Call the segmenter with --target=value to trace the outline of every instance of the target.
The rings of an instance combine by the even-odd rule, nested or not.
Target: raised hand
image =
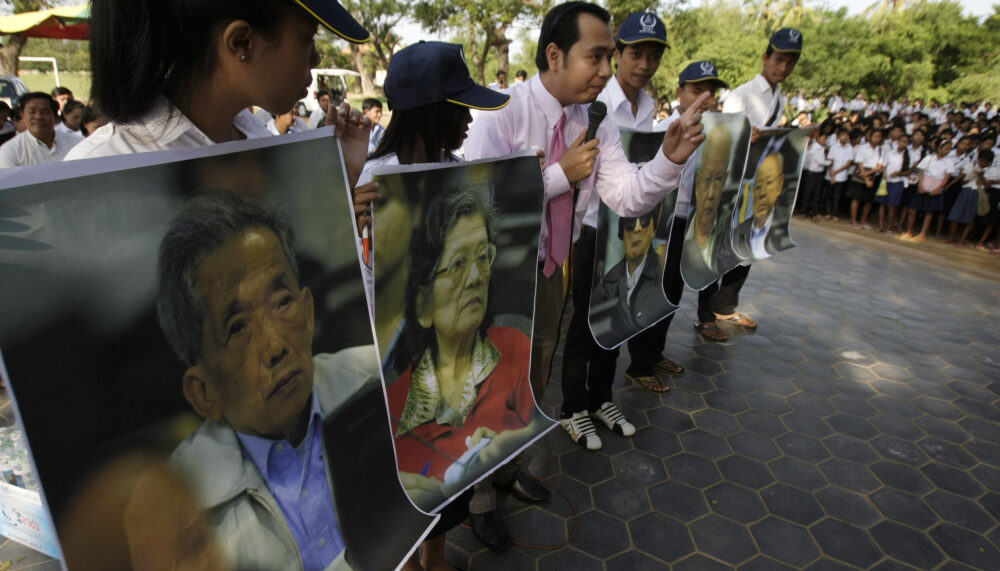
[[[710,95],[707,91],[701,95],[679,118],[671,123],[664,137],[662,148],[664,155],[674,163],[679,165],[685,163],[707,136],[702,132],[704,128],[701,122],[702,114],[700,110]]]

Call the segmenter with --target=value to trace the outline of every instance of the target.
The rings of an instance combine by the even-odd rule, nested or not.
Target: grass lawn
[[[91,84],[91,74],[87,72],[59,72],[60,85],[69,88],[73,93],[75,98],[85,102],[89,100]],[[20,76],[30,90],[51,93],[52,89],[56,87],[55,76],[51,73],[29,73],[22,70]]]

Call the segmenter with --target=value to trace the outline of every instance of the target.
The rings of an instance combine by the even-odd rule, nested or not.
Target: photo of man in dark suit
[[[681,263],[681,271],[686,283],[695,289],[700,289],[718,279],[720,272],[716,265],[717,249],[727,247],[720,229],[725,223],[718,216],[723,188],[728,178],[733,135],[729,125],[719,122],[710,130],[694,174],[693,203],[686,232]]]
[[[733,234],[733,248],[737,255],[746,260],[758,260],[765,259],[781,250],[791,247],[787,231],[787,224],[778,224],[775,220],[775,206],[784,188],[785,179],[784,168],[785,160],[780,152],[775,151],[766,155],[760,163],[751,191],[752,207],[752,216],[737,225]]]

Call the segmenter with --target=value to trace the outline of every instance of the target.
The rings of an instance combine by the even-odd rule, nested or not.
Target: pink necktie
[[[549,277],[562,265],[569,253],[573,219],[573,195],[575,188],[571,191],[549,200],[546,215],[546,223],[549,229],[547,249],[543,271],[544,277]],[[567,150],[564,140],[562,129],[566,119],[565,113],[560,118],[555,127],[549,154],[549,165],[555,164],[561,159]]]

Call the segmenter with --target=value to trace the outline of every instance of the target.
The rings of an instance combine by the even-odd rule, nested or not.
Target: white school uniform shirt
[[[312,128],[316,128],[319,126],[319,122],[326,116],[327,112],[320,106],[310,114],[309,121],[309,126]]]
[[[473,160],[500,157],[532,148],[540,148],[549,154],[555,126],[565,113],[566,119],[562,129],[563,138],[568,148],[588,126],[588,105],[572,104],[564,107],[543,85],[539,74],[525,82],[516,84],[508,89],[511,101],[499,110],[479,114],[472,123],[464,148],[466,159]],[[676,187],[683,166],[671,162],[661,151],[640,169],[629,162],[622,148],[618,128],[613,122],[603,121],[598,129],[597,136],[601,141],[600,150],[594,170],[590,177],[580,182],[573,224],[573,241],[579,237],[580,227],[592,194],[598,193],[601,199],[620,216],[639,216],[647,212]],[[573,188],[557,161],[547,165],[544,174],[544,202],[569,192]],[[547,249],[549,228],[543,222],[540,233],[539,260],[543,259]]]
[[[972,159],[972,154],[969,153],[959,156],[954,148],[947,156],[949,158],[953,161],[954,167],[951,173],[953,177],[961,176],[966,166]]]
[[[655,101],[646,91],[640,89],[637,93],[637,112],[633,116],[631,104],[624,93],[616,75],[608,83],[604,90],[598,95],[597,100],[603,102],[607,107],[608,112],[606,120],[610,119],[616,126],[641,131],[665,131],[671,120],[666,120],[654,125],[653,120],[655,108]],[[597,228],[600,199],[598,195],[593,194],[582,223],[593,228]]]
[[[289,134],[293,133],[304,132],[310,128],[306,121],[296,116],[291,126],[289,126],[287,133]],[[280,134],[277,128],[275,119],[271,118],[266,124],[268,131],[273,135],[280,135]]]
[[[891,174],[902,170],[904,161],[904,154],[908,150],[897,150],[895,149],[884,153],[885,161],[885,174],[887,183],[896,183],[905,181],[905,176],[891,176]]]
[[[854,162],[859,163],[867,170],[871,170],[879,166],[884,164],[883,151],[881,145],[877,147],[873,147],[867,142],[858,146],[855,150]]]
[[[923,148],[916,148],[912,145],[907,148],[911,167],[918,167],[923,157],[921,155],[926,153]],[[916,185],[919,181],[919,173],[917,172],[918,168],[913,168],[910,175],[907,177],[906,182],[909,185]]]
[[[674,211],[676,216],[686,217],[689,213],[691,196],[693,189],[693,184],[686,187],[682,183],[678,188],[678,192]],[[675,108],[670,116],[661,122],[664,126],[665,131],[673,121],[677,120],[680,116],[679,108]],[[693,153],[686,163],[686,168],[690,169],[690,176],[693,177],[694,171],[694,163],[697,153]]]
[[[944,178],[953,173],[955,168],[954,161],[948,156],[941,158],[934,154],[925,157],[919,164],[917,168],[928,176],[940,178]]]
[[[834,96],[829,100],[828,107],[829,111],[831,115],[835,114],[844,108],[844,101],[838,96]]]
[[[855,156],[855,151],[853,146],[849,143],[841,145],[839,141],[829,149],[828,157],[831,162],[831,169],[835,170],[841,168],[843,165],[854,162]],[[850,169],[844,169],[834,175],[834,182],[845,182],[848,178]]]
[[[70,160],[165,150],[197,148],[215,143],[199,129],[165,97],[160,94],[150,110],[137,119],[122,123],[109,123],[101,127],[79,144],[64,159]],[[252,114],[249,110],[243,109],[234,118],[232,126],[250,139],[272,136],[265,124]]]
[[[777,127],[784,112],[786,99],[781,90],[781,86],[777,85],[772,88],[763,75],[759,74],[750,81],[739,86],[732,91],[724,102],[722,111],[726,113],[744,113],[748,118],[752,126],[760,128],[769,127]],[[766,123],[772,115],[776,118],[770,123]],[[778,113],[774,115],[774,110],[777,105]]]
[[[831,161],[827,159],[824,146],[819,144],[815,141],[811,141],[806,151],[804,161],[804,168],[809,171],[816,173],[821,173],[825,171],[827,166],[831,165]]]
[[[963,179],[961,185],[962,187],[975,188],[979,187],[977,174],[984,171],[980,168],[976,161],[969,160],[964,164],[962,173]]]
[[[55,125],[55,131],[60,132],[77,135],[80,141],[84,138],[83,134],[78,131],[74,131],[68,128],[64,122],[61,122]]]
[[[0,147],[0,168],[59,162],[78,144],[84,140],[82,136],[74,132],[56,130],[52,148],[26,130],[12,138]]]

